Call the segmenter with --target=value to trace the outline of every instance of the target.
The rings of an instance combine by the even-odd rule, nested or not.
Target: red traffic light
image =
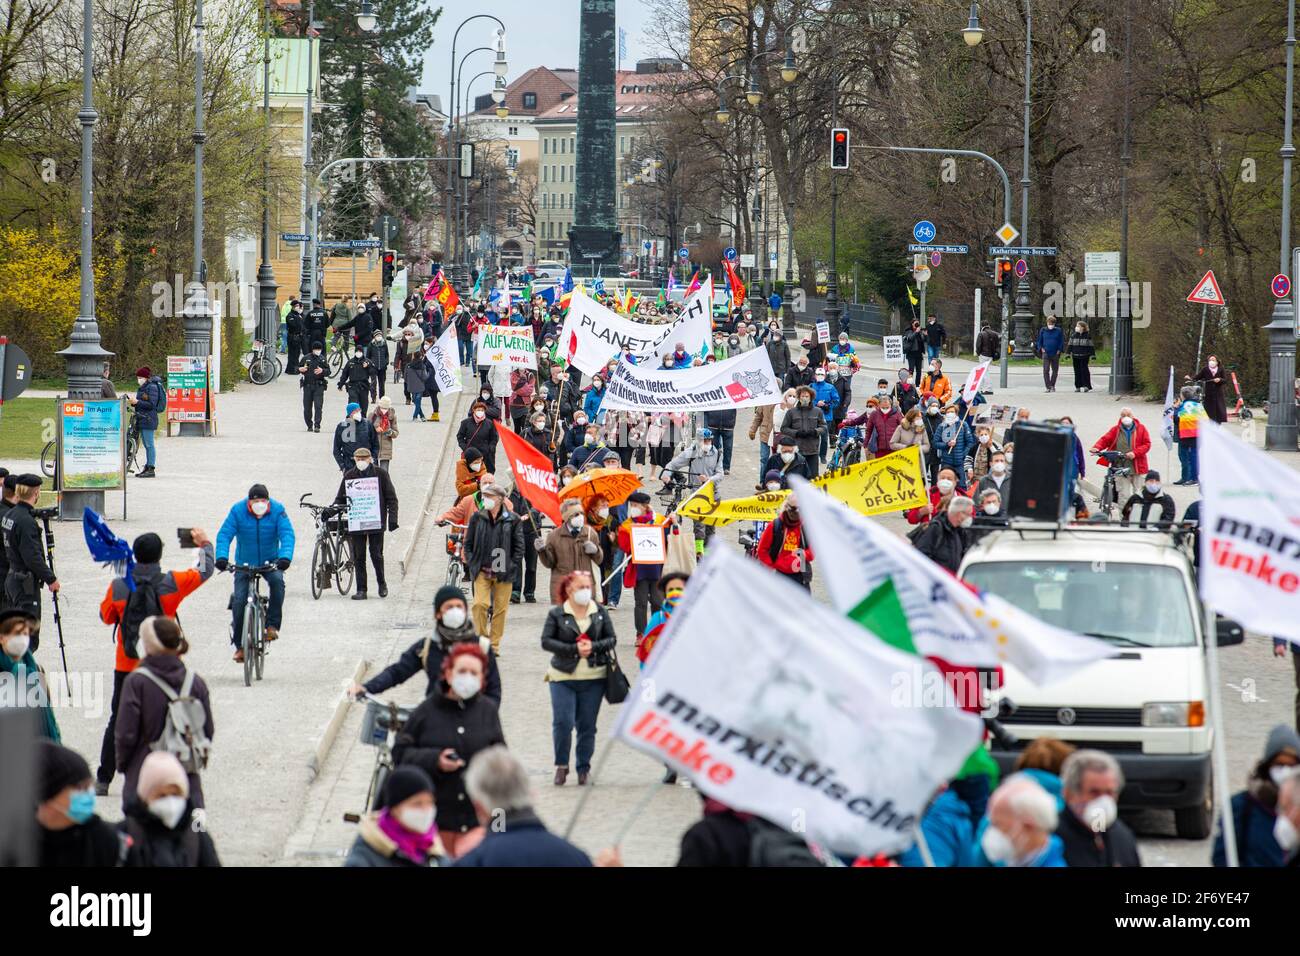
[[[835,133],[835,140],[840,143],[844,142],[848,136],[844,131],[840,130]]]

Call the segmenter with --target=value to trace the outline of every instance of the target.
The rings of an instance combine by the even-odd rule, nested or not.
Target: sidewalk
[[[447,396],[440,424],[412,423],[399,386],[387,385],[400,421],[391,473],[399,499],[399,530],[386,538],[385,555],[390,597],[380,601],[372,581],[370,601],[354,602],[330,590],[313,602],[308,588],[314,529],[309,512],[297,506],[304,492],[319,504],[333,500],[341,475],[331,455],[334,428],[346,404],[345,394],[331,386],[319,435],[305,430],[297,377],[284,377],[264,387],[245,385],[218,398],[218,438],[158,437],[158,479],[129,481],[129,521],[121,520],[122,495],[109,492],[104,514],[116,534],[129,540],[146,531],[156,531],[164,540],[163,569],[189,566],[194,554],[179,550],[174,529],[199,525],[214,539],[231,505],[244,499],[251,484],[262,482],[287,509],[297,537],[293,565],[287,573],[282,638],[269,648],[264,680],[245,687],[229,641],[231,576],[218,574],[183,604],[179,616],[192,648],[186,660],[208,682],[215,722],[213,758],[203,778],[210,828],[226,865],[262,865],[282,859],[284,840],[298,819],[310,776],[308,765],[345,685],[362,659],[383,659],[386,635],[412,587],[401,579],[399,561],[409,541],[446,442],[459,423],[457,396]],[[57,524],[56,568],[63,586],[61,602],[69,667],[98,691],[100,705],[88,714],[61,708],[57,715],[65,741],[96,767],[112,687],[114,654],[110,630],[98,621],[98,606],[112,574],[91,562],[78,522]],[[39,661],[51,672],[59,670],[58,640],[47,593]],[[119,814],[122,780],[118,775],[108,797],[100,799],[101,813],[114,820]]]

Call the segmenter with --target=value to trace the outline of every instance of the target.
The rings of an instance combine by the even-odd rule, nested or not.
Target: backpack
[[[138,647],[139,635],[139,628],[143,620],[151,616],[163,616],[164,612],[157,589],[152,581],[138,581],[134,590],[127,597],[119,627],[120,638],[126,655],[133,659],[139,659]]]
[[[156,375],[149,380],[149,384],[155,386],[157,397],[154,402],[156,411],[161,413],[166,411],[167,403],[167,395],[166,390],[163,386],[161,381]]]
[[[745,822],[750,836],[748,867],[819,867],[824,866],[800,836],[761,819],[753,818]]]
[[[204,731],[207,714],[202,701],[192,695],[195,673],[186,669],[179,694],[164,680],[144,666],[136,670],[157,685],[168,699],[164,728],[159,738],[150,745],[151,750],[173,753],[188,773],[197,773],[206,767],[212,743]]]

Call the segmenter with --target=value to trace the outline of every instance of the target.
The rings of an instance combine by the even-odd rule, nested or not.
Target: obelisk
[[[572,269],[576,274],[594,276],[603,268],[617,270],[620,258],[621,233],[616,228],[615,190],[616,144],[615,94],[616,68],[615,0],[581,0],[576,154],[575,219],[569,234]]]

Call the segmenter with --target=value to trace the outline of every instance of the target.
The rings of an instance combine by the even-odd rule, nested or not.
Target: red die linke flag
[[[517,488],[527,501],[559,526],[562,522],[558,497],[558,479],[550,460],[517,434],[498,423],[493,422],[514,474]]]
[[[446,278],[443,270],[440,271],[432,278],[424,294],[424,300],[436,299],[441,307],[444,315],[450,315],[459,304],[459,298],[452,285]]]
[[[726,271],[728,283],[733,302],[733,308],[742,308],[746,297],[746,290],[733,265],[730,261],[724,259],[723,264]]]

